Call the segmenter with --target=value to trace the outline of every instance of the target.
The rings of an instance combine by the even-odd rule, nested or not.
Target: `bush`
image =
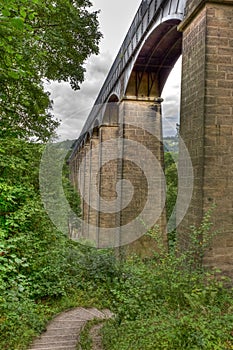
[[[0,348],[6,350],[25,350],[32,337],[42,331],[49,318],[55,313],[71,306],[86,306],[111,307],[117,317],[107,323],[103,331],[106,350],[123,349],[143,350],[154,349],[233,349],[232,328],[233,300],[232,290],[224,288],[224,282],[220,277],[206,271],[202,265],[204,252],[214,234],[210,222],[210,212],[206,215],[200,227],[192,228],[187,250],[185,254],[177,254],[178,246],[174,243],[173,249],[168,253],[164,248],[151,259],[143,261],[136,257],[130,257],[125,261],[118,262],[113,250],[99,250],[83,246],[71,241],[54,227],[47,216],[40,201],[38,181],[38,168],[43,145],[31,145],[16,139],[8,140],[0,150],[1,155],[0,168],[1,177],[0,182],[0,316]],[[67,192],[67,196],[77,213],[81,213],[78,208],[79,198],[74,194],[65,177],[63,183]],[[152,230],[149,234],[162,244],[157,232]]]
[[[212,349],[220,350],[233,348],[233,336],[232,329],[233,291],[224,287],[225,279],[216,272],[207,272],[202,265],[204,249],[208,247],[211,239],[215,233],[211,233],[210,212],[208,212],[199,228],[192,228],[189,250],[182,254],[168,254],[165,249],[155,254],[153,259],[143,261],[133,258],[126,263],[125,269],[119,282],[111,289],[114,309],[117,316],[106,324],[103,329],[105,349],[113,350],[118,349],[125,350],[176,349]]]

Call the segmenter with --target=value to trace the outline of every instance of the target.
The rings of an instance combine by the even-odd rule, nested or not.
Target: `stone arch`
[[[89,131],[85,133],[84,138],[84,146],[89,140],[90,142],[91,135],[91,131]]]
[[[117,125],[118,123],[118,104],[119,100],[118,96],[114,93],[109,97],[107,104],[106,103],[105,108],[102,120],[102,125]]]
[[[92,133],[92,137],[97,138],[99,137],[99,125],[97,125],[93,128]]]
[[[99,122],[98,118],[96,119],[95,120],[92,126],[92,134],[96,134],[96,130],[98,130],[100,126],[100,122]]]
[[[119,98],[117,94],[115,93],[113,93],[109,98],[107,103],[115,103],[119,102]]]
[[[96,136],[96,130],[98,130],[100,126],[101,123],[100,123],[98,118],[96,118],[92,124],[91,128],[86,132],[90,135],[89,136],[90,139],[94,136],[92,135]]]
[[[171,71],[182,52],[182,34],[178,32],[177,27],[180,22],[180,19],[167,19],[151,31],[148,35],[140,49],[136,58],[126,86],[125,93],[126,96],[135,96],[139,98],[154,98],[160,96],[167,79]]]

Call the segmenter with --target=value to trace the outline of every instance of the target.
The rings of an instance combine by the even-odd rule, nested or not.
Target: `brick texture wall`
[[[99,132],[100,136],[100,152],[99,175],[99,192],[101,199],[107,204],[109,201],[109,205],[117,200],[117,194],[116,190],[117,182],[118,156],[118,150],[115,146],[114,140],[118,139],[118,126],[114,125],[106,125],[101,127]],[[118,224],[117,219],[117,205],[112,208],[112,212],[106,212],[106,209],[102,206],[100,201],[99,208],[99,232],[98,236],[99,246],[104,247],[115,246],[115,238],[114,231],[117,231]],[[109,154],[112,157],[109,161]],[[109,228],[109,234],[107,233]]]
[[[220,267],[224,272],[232,275],[233,265],[233,183],[232,179],[233,169],[233,44],[233,1],[189,1],[186,19],[182,28],[183,32],[183,67],[181,109],[181,136],[188,148],[192,160],[194,172],[194,190],[189,209],[180,227],[181,239],[184,248],[188,240],[188,229],[190,225],[200,223],[203,213],[214,203],[216,208],[212,217],[213,226],[219,233],[213,243],[211,248],[206,254],[205,261],[207,265]],[[185,173],[185,163],[181,155],[180,168],[181,175]],[[182,194],[185,190],[185,178],[180,182],[181,190],[181,205],[182,203]],[[195,6],[200,5],[196,13]]]
[[[125,225],[138,217],[146,205],[147,201],[152,201],[145,214],[143,220],[146,227],[151,217],[155,217],[158,212],[161,214],[156,223],[160,228],[165,240],[165,229],[166,225],[165,212],[163,203],[163,199],[165,188],[161,182],[160,174],[153,172],[153,166],[157,160],[162,168],[164,164],[163,151],[163,147],[161,142],[162,132],[161,113],[160,104],[156,104],[152,101],[126,100],[121,101],[119,112],[119,117],[121,124],[121,128],[120,133],[124,140],[134,141],[133,145],[124,141],[122,159],[123,157],[122,172],[122,178],[130,181],[134,191],[132,200],[129,205],[122,210],[121,217],[121,225]],[[156,247],[155,243],[147,236],[144,235],[127,247],[126,251],[135,252],[143,256],[147,256],[151,254]],[[154,159],[149,172],[146,172],[140,164],[148,162],[145,156],[145,149],[153,153]],[[132,241],[136,240],[135,232],[128,231],[127,235],[132,235]],[[150,194],[149,181],[153,181],[153,193]],[[123,185],[122,193],[123,197],[126,192],[125,185]],[[151,194],[154,200],[149,199]],[[138,165],[134,160],[139,161]],[[141,225],[140,220],[137,225]]]
[[[82,218],[84,222],[81,232],[76,235],[88,240],[98,247],[105,247],[123,245],[125,253],[135,252],[143,256],[151,255],[157,247],[155,243],[150,237],[143,235],[153,224],[159,225],[166,244],[166,221],[164,205],[165,201],[165,184],[163,174],[164,161],[162,139],[161,106],[153,101],[133,99],[122,100],[119,106],[119,123],[107,123],[99,127],[79,150],[70,164],[73,182],[76,188],[79,188],[79,192],[84,194],[85,201],[82,197]],[[108,212],[105,210],[113,204],[113,212]],[[132,198],[127,198],[132,188]],[[148,157],[152,157],[151,161]]]

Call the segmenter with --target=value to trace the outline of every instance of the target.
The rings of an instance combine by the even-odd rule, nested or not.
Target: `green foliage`
[[[81,216],[81,200],[77,190],[75,190],[71,183],[69,176],[69,168],[66,162],[62,170],[62,186],[66,197],[69,203],[71,209],[75,214],[76,216],[80,218]],[[68,156],[64,159],[67,160]]]
[[[163,143],[165,151],[166,152],[170,152],[178,154],[179,150],[179,133],[178,131],[177,135],[173,136],[167,136],[163,138]]]
[[[18,298],[17,294],[8,295],[4,302],[1,299],[1,313],[0,324],[1,336],[0,343],[2,349],[25,349],[25,345],[31,338],[35,332],[35,331],[39,333],[43,330],[44,324],[43,315],[39,307],[33,301],[26,297],[24,298]]]
[[[114,321],[110,321],[105,329],[105,348],[114,350],[118,349],[125,350],[151,350],[157,349],[161,350],[180,349],[194,349],[198,350],[202,349],[215,350],[232,349],[232,342],[231,329],[232,317],[230,314],[222,315],[221,310],[217,311],[209,310],[205,313],[197,314],[197,312],[186,310],[172,310],[168,307],[162,305],[155,311],[153,316],[148,317],[145,316],[135,321],[123,321],[119,328]]]
[[[54,228],[45,213],[40,202],[38,180],[38,166],[43,149],[42,145],[30,144],[13,139],[1,148],[2,160],[0,169],[2,189],[1,195],[0,252],[1,269],[0,298],[0,348],[8,350],[25,350],[32,337],[43,330],[49,317],[64,308],[81,305],[85,306],[110,307],[116,315],[114,319],[107,322],[103,330],[105,348],[126,350],[171,349],[232,349],[233,344],[232,329],[232,315],[233,305],[232,290],[227,290],[218,275],[204,271],[202,261],[204,251],[208,246],[213,235],[210,220],[210,212],[206,214],[200,227],[192,229],[191,239],[188,251],[184,254],[168,254],[165,248],[156,253],[153,258],[143,261],[135,257],[129,258],[124,262],[118,262],[112,250],[99,250],[82,246],[70,241],[61,233]],[[155,229],[150,235],[162,245],[162,240]],[[87,348],[90,344],[84,333],[83,348]],[[67,171],[65,169],[63,183],[66,192]],[[7,158],[8,152],[13,157]],[[67,193],[72,192],[70,186]]]
[[[0,271],[0,331],[2,335],[0,340],[1,348],[6,349],[21,349],[34,333],[40,331],[44,320],[43,313],[36,302],[40,299],[65,295],[67,290],[71,290],[80,278],[78,264],[76,258],[80,251],[52,225],[42,205],[39,190],[39,180],[38,176],[40,159],[44,146],[25,142],[16,138],[4,138],[0,145]]]
[[[38,178],[39,166],[44,145],[29,143],[13,138],[3,139],[0,148],[0,283],[0,348],[7,350],[25,350],[33,337],[45,328],[46,323],[51,316],[65,308],[81,305],[85,306],[110,307],[117,317],[105,324],[103,331],[105,348],[126,350],[171,349],[204,349],[229,350],[233,348],[232,325],[233,297],[232,290],[224,287],[224,281],[216,271],[211,273],[203,269],[203,255],[215,234],[210,221],[211,212],[207,212],[200,226],[191,228],[190,238],[185,254],[178,254],[178,246],[168,253],[162,246],[163,241],[155,229],[148,233],[158,242],[161,249],[155,253],[153,258],[144,261],[136,257],[129,257],[125,262],[117,260],[113,250],[99,250],[83,246],[71,241],[52,225],[41,203]],[[79,200],[68,183],[67,168],[63,167],[63,189],[73,209],[78,206]]]
[[[192,226],[188,235],[185,240],[186,253],[186,257],[187,265],[192,269],[198,270],[203,268],[203,261],[204,255],[207,250],[210,246],[213,239],[218,233],[212,229],[212,224],[210,220],[213,210],[215,207],[214,205],[211,209],[206,212],[201,223],[198,227]],[[178,237],[178,239],[180,242],[179,244],[183,245],[183,239]]]
[[[42,205],[39,187],[39,165],[44,148],[43,144],[32,144],[31,139],[42,142],[54,136],[55,130],[59,123],[53,117],[50,112],[52,102],[43,87],[44,80],[68,81],[73,89],[78,89],[84,77],[84,62],[91,53],[98,53],[98,44],[101,36],[98,30],[97,13],[88,11],[91,4],[88,0],[57,0],[53,1],[37,0],[0,0],[0,82],[1,86],[0,95],[0,267],[0,349],[15,350],[25,349],[32,336],[42,330],[48,317],[55,311],[47,305],[50,299],[61,299],[78,288],[79,296],[75,299],[84,301],[83,272],[80,261],[85,253],[52,225]],[[79,214],[79,199],[67,180],[67,171],[63,176],[63,189],[72,208]],[[54,201],[55,207],[60,204]]]
[[[68,140],[63,142],[47,144],[44,150],[40,165],[40,172],[39,176],[40,182],[40,192],[46,211],[51,219],[58,229],[66,235],[68,235],[68,222],[72,220],[75,223],[79,224],[78,219],[80,216],[80,199],[77,193],[73,188],[69,180],[68,166],[65,161],[66,157],[72,143]]]
[[[105,349],[137,350],[162,349],[233,349],[232,324],[233,318],[232,314],[233,306],[232,300],[233,290],[224,287],[224,278],[219,276],[217,272],[207,272],[202,265],[203,246],[208,247],[213,235],[210,230],[211,226],[209,219],[210,213],[207,213],[199,228],[192,229],[192,237],[188,252],[181,254],[168,254],[165,249],[155,254],[154,258],[144,262],[134,258],[127,261],[121,279],[111,287],[113,309],[117,315],[115,319],[109,321],[104,327],[104,341]],[[201,233],[203,245],[200,245],[199,234]]]
[[[79,245],[71,241],[54,227],[47,215],[41,202],[39,183],[39,166],[45,147],[40,144],[29,143],[15,138],[3,139],[0,148],[0,265],[0,348],[8,350],[26,349],[33,336],[43,330],[48,319],[54,312],[70,306],[83,305],[109,305],[109,301],[103,301],[103,295],[106,291],[106,286],[118,277],[120,273],[119,267],[112,251],[98,250]],[[71,206],[80,214],[79,198],[70,185],[67,178],[68,172],[66,166],[63,166],[63,189]],[[52,200],[56,208],[56,195]],[[53,169],[55,164],[50,163]],[[68,300],[73,300],[70,305]]]
[[[101,325],[104,321],[100,319],[93,319],[95,320],[88,321],[84,327],[80,334],[79,343],[78,345],[77,343],[77,350],[92,350],[93,348],[93,342],[90,332],[93,326],[100,325],[100,330],[98,331],[101,331],[102,325]]]
[[[90,248],[86,247],[85,252],[79,262],[80,264],[80,268],[83,274],[83,278],[87,281],[92,281],[90,282],[99,284],[103,283],[110,283],[116,278],[120,275],[120,266],[116,259],[115,254],[114,256],[114,251],[110,250],[97,250],[94,248]]]
[[[41,0],[0,0],[0,81],[1,85],[0,98],[0,136],[5,137],[9,135],[24,138],[34,137],[40,140],[46,140],[53,134],[58,124],[49,112],[51,105],[48,94],[43,91],[43,79],[63,81],[69,81],[73,89],[78,89],[84,77],[84,63],[91,53],[98,53],[98,44],[101,36],[98,30],[97,13],[87,11],[91,4],[88,0],[56,0],[52,2]]]
[[[75,306],[96,306],[101,308],[110,307],[116,316],[113,320],[108,321],[103,329],[105,349],[120,350],[178,349],[229,350],[233,348],[232,324],[233,320],[233,291],[224,286],[225,281],[217,271],[209,272],[203,268],[203,256],[215,234],[211,224],[211,211],[207,212],[200,226],[191,228],[190,239],[187,243],[187,251],[180,254],[178,245],[168,254],[162,245],[163,241],[156,230],[151,230],[150,234],[159,244],[160,250],[154,254],[153,258],[144,261],[136,257],[130,257],[124,262],[117,261],[113,250],[99,250],[83,246],[71,241],[52,225],[42,205],[40,197],[38,175],[41,156],[44,151],[44,145],[30,143],[14,138],[2,139],[0,147],[0,313],[0,348],[7,350],[25,350],[33,337],[44,329],[49,317],[64,309]],[[63,188],[70,205],[80,214],[79,199],[69,184],[67,176],[67,168],[63,167]],[[85,334],[83,343],[87,348],[90,344]]]
[[[166,211],[167,219],[169,220],[175,207],[177,197],[178,183],[178,176],[176,164],[178,156],[178,153],[165,152],[165,168],[166,188]]]

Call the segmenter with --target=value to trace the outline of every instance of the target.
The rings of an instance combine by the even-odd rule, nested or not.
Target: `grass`
[[[0,296],[0,302],[0,350],[26,350],[32,339],[43,331],[47,322],[55,315],[60,312],[78,306],[104,308],[110,308],[116,317],[106,322],[102,330],[104,350],[139,350],[164,349],[171,350],[176,349],[233,350],[233,297],[232,282],[223,277],[219,271],[208,271],[202,266],[203,246],[200,242],[200,236],[207,248],[208,244],[208,237],[214,237],[210,232],[211,226],[205,217],[202,224],[198,229],[192,229],[189,250],[176,256],[175,251],[167,253],[165,249],[155,254],[152,258],[144,260],[134,256],[129,256],[123,261],[117,261],[112,250],[96,250],[92,248],[84,248],[63,239],[60,250],[51,255],[50,261],[46,261],[46,274],[38,272],[35,276],[34,283],[14,284]],[[89,328],[82,335],[82,350],[90,350]],[[48,283],[50,293],[46,296],[46,287]],[[149,232],[156,239],[156,232]],[[44,275],[48,279],[43,281]]]

